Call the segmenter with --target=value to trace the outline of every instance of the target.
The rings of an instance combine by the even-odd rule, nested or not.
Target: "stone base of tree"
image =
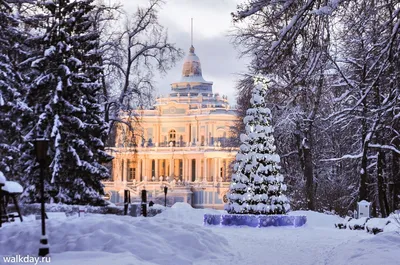
[[[210,225],[233,226],[246,226],[255,227],[286,226],[299,227],[304,225],[307,220],[306,216],[279,215],[257,215],[235,214],[204,214],[204,225]]]

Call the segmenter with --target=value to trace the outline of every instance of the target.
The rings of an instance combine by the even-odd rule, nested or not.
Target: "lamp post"
[[[166,196],[167,198],[168,187],[166,186],[164,186],[165,202],[165,206],[166,208],[166,203],[167,201]]]
[[[40,240],[39,256],[43,257],[49,254],[49,250],[48,241],[46,234],[45,221],[45,209],[44,186],[44,166],[45,168],[49,140],[44,138],[38,138],[34,140],[34,144],[37,161],[39,162],[40,170],[40,182],[41,204],[41,212],[42,232],[42,236]]]
[[[3,202],[2,187],[5,185],[2,183],[0,183],[0,228],[2,227],[3,211]]]
[[[6,179],[1,171],[0,172],[0,227],[2,227],[3,212],[5,212],[3,208],[2,186],[3,188],[5,185]]]

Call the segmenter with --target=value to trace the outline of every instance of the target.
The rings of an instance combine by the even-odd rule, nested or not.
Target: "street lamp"
[[[5,212],[3,208],[2,186],[3,188],[5,185],[6,179],[2,172],[0,170],[0,227],[2,227],[2,224],[3,212]]]
[[[166,206],[166,201],[167,203],[166,199],[167,200],[166,198],[168,190],[168,187],[166,186],[164,186],[165,202],[165,208]]]
[[[42,232],[42,236],[40,240],[39,256],[43,257],[49,254],[49,250],[48,241],[46,234],[45,223],[45,213],[44,182],[44,170],[46,163],[48,144],[49,140],[44,138],[38,138],[33,140],[35,149],[36,157],[40,167],[40,182],[41,204],[41,212]]]

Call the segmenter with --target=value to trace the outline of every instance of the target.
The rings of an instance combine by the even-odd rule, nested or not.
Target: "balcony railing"
[[[128,152],[133,152],[135,151],[139,152],[158,151],[172,151],[176,152],[179,151],[217,151],[234,152],[238,151],[239,147],[232,147],[210,146],[204,146],[198,145],[200,146],[179,147],[178,146],[172,147],[154,147],[156,146],[138,147],[134,148],[130,147],[108,148],[111,150],[109,151]]]
[[[107,181],[102,183],[107,187],[115,186],[116,183],[124,183],[128,187],[134,190],[139,190],[145,186],[146,188],[155,187],[163,187],[166,185],[171,188],[180,188],[178,187],[184,188],[184,187],[188,188],[192,187],[197,188],[213,187],[224,188],[229,188],[230,180],[226,179],[226,181],[220,181],[216,182],[204,180],[200,181],[182,181],[168,180],[162,179],[164,180],[144,180],[139,182],[133,181],[128,181],[124,182],[118,181]]]

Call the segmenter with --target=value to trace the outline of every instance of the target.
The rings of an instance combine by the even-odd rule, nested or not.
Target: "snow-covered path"
[[[185,204],[178,204],[154,218],[134,218],[126,216],[102,215],[89,215],[85,217],[75,217],[49,220],[48,225],[50,248],[52,265],[82,264],[89,265],[167,264],[236,265],[254,264],[305,265],[373,265],[377,264],[394,265],[400,264],[400,235],[395,233],[384,233],[374,236],[362,231],[338,230],[333,227],[338,217],[312,212],[295,212],[291,214],[307,215],[308,220],[306,226],[299,228],[265,228],[202,226],[203,213],[214,213],[214,210],[196,210]],[[16,255],[36,255],[40,236],[40,222],[33,220],[22,223],[8,224],[0,230],[0,257]]]
[[[239,250],[240,257],[237,264],[261,264],[278,265],[285,264],[289,265],[306,264],[312,265],[329,264],[338,264],[330,259],[331,255],[335,253],[336,249],[341,245],[353,244],[361,239],[373,237],[365,232],[358,231],[338,230],[337,231],[330,228],[315,228],[305,227],[303,228],[267,228],[268,231],[251,228],[240,228],[233,232],[231,228],[224,228],[212,229],[217,235],[223,235],[230,243],[233,249]]]

